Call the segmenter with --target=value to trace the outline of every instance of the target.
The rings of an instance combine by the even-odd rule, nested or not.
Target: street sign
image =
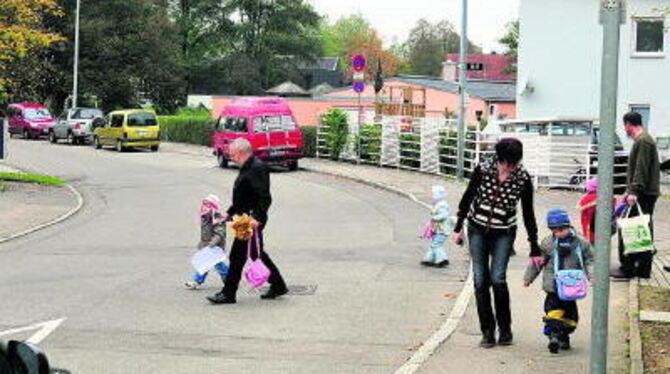
[[[352,60],[352,69],[356,72],[363,72],[367,66],[367,62],[365,56],[361,54],[357,55],[355,55]]]
[[[361,81],[354,81],[353,84],[353,88],[355,92],[360,93],[364,91],[365,87],[365,83]]]
[[[364,81],[365,79],[365,73],[363,72],[354,72],[353,75],[353,80],[356,81]]]

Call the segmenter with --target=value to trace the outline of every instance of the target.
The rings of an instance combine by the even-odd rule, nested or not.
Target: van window
[[[103,112],[97,109],[78,109],[71,118],[76,119],[90,119],[99,118],[103,117]]]
[[[238,133],[248,133],[247,119],[242,117],[222,117],[219,122],[219,129],[226,131]]]
[[[24,115],[26,119],[31,120],[47,120],[52,118],[51,114],[48,109],[44,108],[25,108],[24,111]]]
[[[254,132],[257,133],[269,132],[292,131],[296,129],[296,125],[291,115],[273,115],[271,116],[264,116],[258,117],[254,119]]]
[[[112,115],[111,118],[111,127],[115,128],[122,127],[123,125],[124,116],[120,114],[116,114],[118,115]]]
[[[128,126],[132,127],[136,127],[157,126],[157,121],[155,115],[151,113],[136,113],[128,115]]]

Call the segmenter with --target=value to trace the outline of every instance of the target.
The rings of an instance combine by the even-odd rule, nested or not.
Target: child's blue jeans
[[[425,257],[425,261],[435,263],[439,263],[443,261],[448,259],[444,246],[445,243],[449,236],[445,234],[435,234],[432,239],[427,253]]]
[[[220,276],[223,283],[224,282],[225,283],[229,268],[224,262],[221,262],[214,266],[216,270]],[[193,276],[193,280],[199,284],[200,284],[204,283],[207,277],[208,273],[201,274],[197,272],[194,272]]]

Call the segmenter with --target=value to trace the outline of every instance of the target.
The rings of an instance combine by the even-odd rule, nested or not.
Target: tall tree
[[[56,0],[3,0],[0,10],[0,99],[6,94],[7,84],[10,84],[8,74],[12,74],[8,68],[12,63],[14,68],[20,67],[14,64],[31,53],[43,49],[62,38],[61,36],[46,29],[44,23],[46,16],[62,16],[62,11]],[[28,66],[37,67],[33,63],[23,66],[27,70]]]
[[[322,42],[324,46],[324,53],[328,56],[339,57],[341,61],[340,67],[344,72],[347,80],[351,80],[350,61],[353,55],[362,54],[368,58],[368,67],[367,76],[372,78],[377,70],[378,62],[381,60],[383,76],[392,76],[397,74],[402,64],[403,60],[391,50],[383,48],[383,44],[377,33],[363,16],[358,14],[341,18],[333,24],[323,23],[320,30]]]
[[[408,55],[412,72],[416,74],[432,76],[440,76],[442,69],[442,64],[445,60],[447,54],[454,53],[458,53],[460,49],[460,37],[451,23],[445,19],[436,24],[432,24],[424,19],[420,19],[415,26],[410,32],[407,43]],[[468,40],[468,53],[480,53],[482,49]]]
[[[507,24],[506,29],[506,34],[497,41],[502,44],[506,47],[505,54],[510,58],[509,62],[509,66],[505,70],[506,73],[516,73],[517,71],[518,48],[520,31],[519,26],[520,26],[518,19]]]

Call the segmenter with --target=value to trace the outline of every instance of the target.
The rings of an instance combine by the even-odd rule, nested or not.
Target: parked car
[[[213,151],[221,167],[227,167],[230,159],[229,144],[234,140],[241,137],[246,139],[251,143],[254,155],[269,164],[277,165],[285,165],[291,170],[296,170],[298,166],[298,160],[304,156],[302,133],[297,124],[287,101],[283,98],[271,97],[237,99],[223,109],[212,138]]]
[[[552,118],[530,119],[517,119],[498,122],[495,127],[487,128],[482,132],[485,138],[500,136],[507,134],[537,134],[547,137],[552,140],[548,143],[548,152],[562,146],[563,151],[556,157],[549,157],[547,167],[555,169],[549,172],[553,178],[561,178],[557,175],[563,174],[569,185],[579,186],[583,184],[588,175],[596,175],[598,167],[598,145],[600,141],[600,132],[597,120],[585,118],[556,117]],[[615,143],[614,174],[615,193],[621,193],[625,190],[628,154],[625,150],[618,135],[614,134]],[[588,142],[588,166],[580,154],[575,153],[574,157],[567,157],[568,154],[574,151],[575,142],[568,139],[572,137],[584,139]],[[572,162],[572,166],[565,166]],[[561,160],[555,160],[558,156]]]
[[[115,111],[108,114],[101,126],[96,126],[93,135],[93,143],[96,149],[100,149],[104,146],[113,146],[117,151],[122,152],[129,148],[140,147],[149,147],[153,152],[158,151],[160,144],[160,130],[158,120],[155,114],[151,111],[140,109],[135,110],[125,110]]]
[[[59,139],[67,139],[68,144],[81,144],[89,142],[92,138],[94,121],[98,127],[104,126],[104,114],[100,109],[90,108],[72,108],[62,113],[49,133],[49,139],[51,143],[57,143]]]
[[[11,104],[7,108],[8,128],[10,134],[20,134],[26,139],[37,138],[48,135],[49,130],[55,125],[55,120],[47,107],[41,104],[24,102]]]

